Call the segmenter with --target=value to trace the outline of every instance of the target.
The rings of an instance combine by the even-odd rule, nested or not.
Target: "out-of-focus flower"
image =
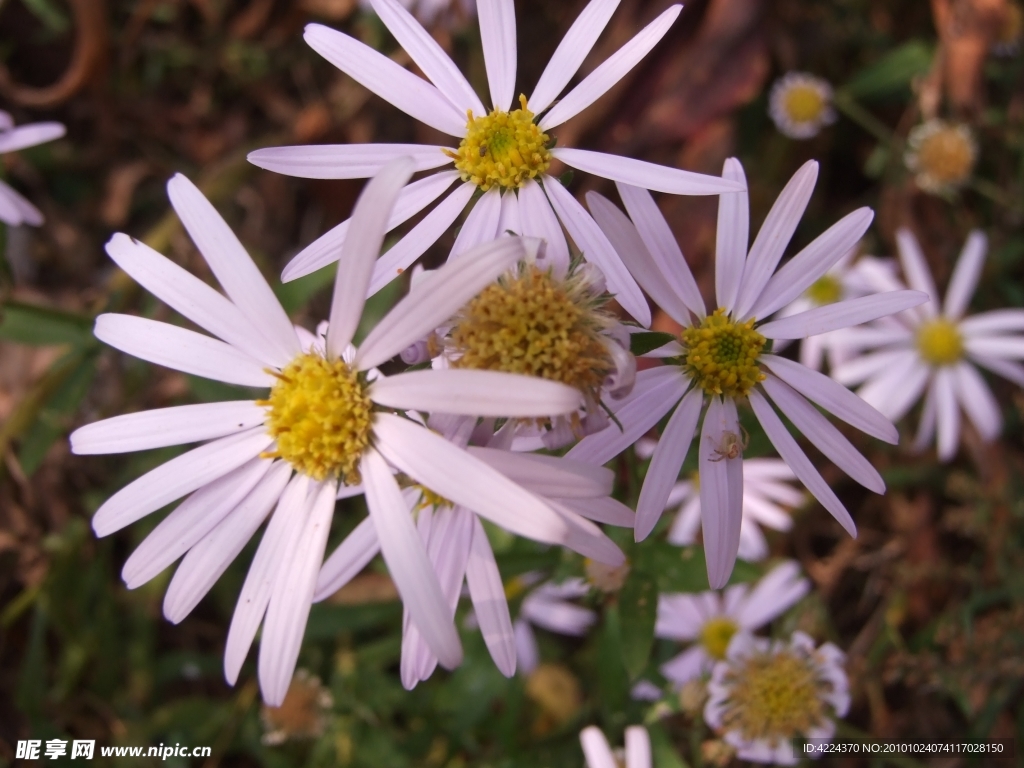
[[[649,734],[643,726],[630,726],[625,729],[625,748],[612,750],[602,731],[595,726],[589,726],[580,732],[580,739],[586,762],[587,768],[652,768],[652,752]]]
[[[570,602],[586,595],[591,587],[581,578],[571,578],[559,583],[546,582],[532,590],[523,600],[514,627],[517,662],[520,673],[527,675],[538,667],[539,653],[533,625],[558,634],[572,636],[583,636],[597,620],[595,612]],[[522,588],[512,584],[513,589]]]
[[[836,113],[832,105],[833,93],[832,87],[826,80],[811,74],[800,72],[789,72],[774,83],[769,96],[769,114],[780,132],[793,139],[807,139],[817,135],[822,127],[835,121]]]
[[[915,174],[915,181],[922,190],[935,194],[941,194],[957,189],[970,179],[977,157],[977,145],[971,130],[966,124],[952,123],[938,119],[932,119],[910,130],[904,160],[907,168]]]
[[[704,710],[705,722],[721,734],[725,742],[736,749],[738,758],[755,762],[791,765],[798,761],[792,740],[801,737],[819,744],[831,741],[835,731],[835,718],[846,716],[850,702],[848,680],[843,667],[845,656],[830,642],[816,648],[813,639],[801,632],[795,632],[789,642],[756,638],[742,633],[735,636],[730,643],[725,659],[716,663],[708,686],[709,698]]]
[[[226,643],[225,675],[233,684],[262,622],[258,675],[266,703],[282,703],[298,657],[339,489],[363,483],[371,519],[395,585],[430,645],[447,667],[459,665],[463,653],[448,605],[393,475],[392,465],[438,494],[500,520],[513,516],[543,541],[557,544],[570,536],[570,525],[555,511],[488,466],[422,426],[393,412],[436,410],[475,417],[524,417],[579,409],[579,392],[554,382],[510,374],[476,371],[416,371],[383,378],[374,370],[443,321],[502,272],[527,255],[522,239],[508,238],[481,246],[472,259],[437,271],[437,283],[412,292],[373,328],[357,351],[350,343],[362,314],[368,282],[396,195],[414,171],[413,161],[401,157],[388,163],[364,190],[354,210],[359,232],[345,243],[345,266],[338,271],[327,329],[320,338],[296,329],[240,242],[202,193],[182,175],[167,184],[172,205],[226,293],[227,297],[133,238],[116,234],[106,248],[117,264],[157,297],[222,340],[140,317],[107,313],[97,318],[95,336],[117,349],[153,363],[230,384],[270,389],[265,399],[182,406],[119,416],[80,428],[71,437],[72,450],[80,454],[120,453],[210,440],[140,477],[107,500],[92,518],[95,532],[104,537],[187,495],[192,494],[156,527],[127,561],[121,574],[131,589],[147,582],[185,554],[165,597],[164,615],[178,623],[196,606],[277,504],[241,592]]]
[[[333,706],[333,698],[329,690],[323,685],[318,677],[311,675],[306,669],[298,669],[292,679],[287,694],[279,707],[264,705],[261,709],[261,718],[265,734],[260,738],[265,745],[279,745],[289,740],[318,738],[324,733],[328,721],[327,716]]]
[[[932,299],[926,304],[869,326],[844,332],[841,342],[853,356],[831,373],[836,380],[849,386],[863,383],[857,393],[893,421],[900,420],[925,392],[925,402],[914,446],[921,451],[937,437],[938,456],[943,462],[951,459],[958,449],[961,427],[961,407],[984,441],[994,440],[1001,430],[1002,420],[1000,406],[975,366],[981,366],[1024,387],[1024,367],[1018,361],[1024,359],[1024,309],[1001,309],[964,317],[981,275],[987,251],[987,239],[980,230],[969,234],[949,282],[944,302],[940,299],[926,260],[913,234],[905,228],[897,232],[897,243],[904,274],[910,286],[927,293]]]
[[[1016,55],[1020,50],[1021,43],[1024,38],[1024,8],[1019,3],[1009,0],[1004,4],[1004,15],[991,49],[995,55],[1007,57]]]
[[[16,127],[9,113],[0,110],[0,155],[52,141],[65,135],[66,130],[64,125],[54,122],[34,123]],[[0,179],[0,221],[13,226],[25,224],[36,226],[42,225],[44,219],[42,213],[30,202],[6,183]]]
[[[718,309],[708,313],[695,281],[663,215],[648,191],[618,183],[618,191],[633,221],[607,199],[593,192],[586,195],[594,216],[640,284],[654,300],[683,329],[678,340],[655,351],[671,363],[639,372],[632,394],[609,405],[617,421],[604,430],[581,440],[567,456],[601,465],[635,442],[668,414],[672,413],[652,458],[637,505],[635,536],[639,542],[648,536],[661,516],[703,415],[697,449],[703,532],[710,586],[720,589],[727,583],[737,556],[742,522],[744,438],[736,406],[747,401],[776,449],[801,481],[853,536],[856,530],[852,518],[779,418],[769,398],[820,451],[858,482],[877,493],[884,492],[883,478],[812,402],[871,435],[896,443],[898,432],[880,413],[821,373],[769,353],[769,339],[799,339],[863,323],[922,303],[928,296],[916,291],[895,291],[842,301],[762,324],[757,318],[769,317],[801,295],[854,247],[872,221],[873,213],[866,207],[850,213],[776,271],[784,250],[804,212],[817,177],[817,164],[811,161],[796,172],[772,208],[748,253],[749,207],[747,192],[722,194],[719,205],[715,272]],[[728,159],[722,175],[745,185],[743,168],[736,159]]]
[[[552,724],[562,726],[574,718],[582,706],[583,698],[579,681],[572,671],[562,664],[544,663],[535,668],[528,674],[525,687],[526,694],[539,705],[544,715],[535,726],[535,731],[542,734],[550,729]]]
[[[714,663],[725,658],[730,642],[736,634],[754,632],[785,612],[808,593],[811,584],[800,575],[800,568],[795,562],[787,561],[777,566],[764,576],[753,589],[743,584],[731,586],[722,592],[710,591],[698,594],[663,594],[659,598],[655,635],[659,638],[695,643],[662,666],[661,671],[665,678],[681,686],[709,671]]]
[[[457,258],[470,247],[509,231],[546,240],[551,263],[568,264],[570,254],[562,225],[588,261],[598,265],[618,303],[644,326],[650,325],[650,311],[642,292],[594,221],[559,181],[546,173],[554,159],[580,171],[672,194],[711,195],[743,188],[736,181],[679,170],[624,157],[555,145],[548,132],[582,112],[623,78],[663,37],[681,10],[680,4],[669,7],[556,103],[606,27],[617,3],[592,0],[573,24],[551,58],[530,98],[520,95],[516,109],[517,30],[513,0],[478,0],[477,9],[492,110],[487,108],[454,63],[424,28],[395,0],[371,0],[375,10],[427,79],[412,74],[384,55],[344,33],[313,23],[306,28],[305,41],[342,71],[411,116],[442,133],[461,139],[458,148],[425,145],[387,144],[280,147],[259,150],[249,155],[250,161],[263,168],[305,178],[366,178],[393,156],[413,156],[418,171],[432,171],[454,163],[454,169],[435,172],[405,188],[387,227],[396,227],[438,199],[443,200],[377,262],[368,290],[374,294],[406,269],[447,231],[466,208],[472,206],[448,258]],[[347,220],[301,251],[283,272],[284,280],[293,280],[335,261],[350,228]],[[459,178],[463,182],[449,195],[448,190]]]

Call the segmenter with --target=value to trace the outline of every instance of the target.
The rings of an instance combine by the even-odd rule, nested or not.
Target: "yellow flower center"
[[[619,566],[614,567],[585,557],[584,566],[587,579],[594,587],[606,593],[616,593],[622,589],[630,572],[630,567],[628,561]]]
[[[420,494],[420,498],[416,506],[417,510],[428,508],[436,509],[448,506],[455,506],[451,501],[423,485],[417,484],[413,484]]]
[[[727,730],[738,730],[746,740],[766,739],[771,743],[805,734],[825,719],[826,709],[822,694],[824,686],[811,659],[787,650],[775,653],[757,653],[742,661],[727,677],[731,690],[723,717],[723,727]]]
[[[733,398],[746,396],[754,385],[765,378],[756,361],[767,340],[754,329],[755,320],[751,319],[743,323],[737,323],[730,318],[724,308],[719,308],[712,314],[707,316],[700,325],[684,329],[680,335],[682,345],[686,348],[685,364],[691,377],[707,394],[722,395]]]
[[[806,296],[815,304],[819,306],[827,305],[839,301],[842,296],[842,284],[836,277],[826,274],[813,283],[806,291]]]
[[[704,624],[700,631],[699,640],[704,649],[713,659],[721,660],[726,658],[726,652],[730,642],[739,629],[735,621],[727,617],[719,616],[711,619]]]
[[[820,90],[808,84],[794,84],[787,89],[782,100],[783,107],[789,119],[796,123],[816,122],[820,120],[827,106],[826,99]]]
[[[598,401],[598,392],[604,380],[614,369],[614,364],[601,340],[601,334],[614,320],[603,308],[608,298],[594,296],[583,280],[572,275],[562,281],[532,265],[528,265],[486,288],[462,310],[450,335],[449,348],[454,352],[452,366],[458,368],[500,371],[540,377],[574,387]]]
[[[550,164],[549,138],[534,121],[534,115],[527,107],[526,96],[520,95],[521,109],[506,112],[496,109],[486,116],[474,117],[471,110],[468,114],[467,132],[456,153],[448,152],[462,176],[463,181],[470,181],[485,191],[496,185],[509,189],[516,189],[545,172]]]
[[[283,458],[297,470],[319,481],[335,477],[349,484],[360,483],[358,464],[365,449],[369,445],[372,421],[372,402],[368,396],[365,382],[343,360],[328,360],[316,354],[305,354],[296,358],[279,374],[268,398],[257,403],[268,408],[266,427],[277,443],[277,450],[266,455]]]
[[[964,182],[971,174],[975,160],[976,149],[968,131],[958,126],[944,126],[922,139],[917,149],[916,169],[931,180],[928,185],[938,187],[955,186]]]
[[[943,318],[938,318],[921,324],[917,332],[917,344],[920,355],[927,362],[934,366],[943,366],[955,364],[963,357],[963,344],[961,335],[955,323]]]

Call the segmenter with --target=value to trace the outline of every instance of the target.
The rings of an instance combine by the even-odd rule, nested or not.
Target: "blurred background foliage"
[[[207,279],[212,277],[168,208],[163,183],[176,171],[189,175],[219,207],[269,277],[299,248],[347,216],[362,182],[294,180],[246,164],[249,149],[286,143],[438,140],[436,136],[336,71],[302,43],[302,28],[310,19],[338,26],[407,64],[408,59],[380,23],[351,0],[3,0],[0,4],[0,102],[20,122],[54,118],[69,126],[66,139],[4,157],[0,172],[46,213],[45,227],[4,231],[0,339],[0,765],[12,764],[17,739],[88,738],[100,745],[190,744],[214,747],[204,765],[546,768],[583,765],[576,734],[584,724],[599,723],[616,743],[627,723],[650,722],[657,768],[722,763],[701,720],[684,698],[669,696],[657,705],[630,700],[630,687],[678,650],[672,643],[652,640],[654,591],[698,591],[707,587],[702,552],[653,540],[634,548],[630,531],[612,531],[632,562],[621,591],[593,590],[583,602],[600,614],[589,636],[572,640],[538,631],[543,666],[507,681],[496,671],[476,630],[465,630],[466,663],[406,693],[398,680],[401,609],[385,571],[375,565],[312,613],[300,661],[306,686],[277,713],[262,713],[252,656],[234,690],[223,682],[221,659],[228,621],[253,549],[249,547],[192,615],[177,627],[162,619],[161,602],[170,572],[132,593],[123,588],[119,568],[160,515],[98,542],[89,527],[89,516],[112,491],[174,454],[168,450],[123,457],[73,457],[65,437],[74,426],[120,412],[225,398],[230,388],[147,365],[104,348],[90,336],[93,316],[114,309],[165,319],[171,314],[111,266],[102,246],[114,230],[131,233]],[[821,161],[821,178],[794,244],[800,247],[849,210],[868,204],[878,212],[864,251],[891,256],[898,225],[914,229],[942,286],[969,228],[984,228],[992,246],[976,308],[1024,306],[1024,66],[1018,47],[997,58],[990,51],[1019,7],[1009,0],[691,0],[664,41],[613,92],[557,131],[560,141],[714,174],[732,154],[745,163],[755,227],[791,174],[808,158]],[[969,430],[959,459],[951,465],[849,434],[882,471],[890,490],[883,498],[866,493],[819,456],[819,465],[861,527],[855,541],[814,504],[796,511],[792,534],[769,533],[773,554],[798,559],[814,584],[814,592],[775,624],[779,635],[801,628],[846,650],[854,700],[840,734],[850,738],[1024,737],[1024,447],[1020,436],[1024,394],[1002,379],[992,382],[1007,419],[1003,439],[986,446]],[[936,114],[969,122],[981,147],[974,180],[959,193],[941,198],[918,191],[901,158],[909,129]],[[834,84],[839,120],[808,142],[778,134],[767,115],[767,92],[774,78],[792,69],[816,73]],[[520,88],[527,92],[584,0],[519,0]],[[703,289],[711,288],[716,199],[665,198],[660,202]],[[586,575],[579,557],[491,533],[516,615],[519,574]],[[434,30],[482,93],[487,91],[475,22],[455,12]],[[583,70],[584,74],[670,3],[666,0],[625,0]],[[330,269],[277,289],[296,321],[310,327],[326,314]],[[631,453],[617,461],[620,497],[635,503],[642,465]],[[360,501],[340,503],[331,541],[338,541],[365,513]],[[396,299],[398,285],[371,303],[367,324]],[[740,562],[733,580],[755,579],[764,568]],[[608,190],[602,180],[577,178],[573,191]],[[750,456],[768,451],[753,419]],[[451,245],[451,234],[427,255],[437,263]]]

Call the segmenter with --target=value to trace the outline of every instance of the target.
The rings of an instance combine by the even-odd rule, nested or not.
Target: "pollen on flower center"
[[[805,123],[819,120],[828,106],[825,96],[819,89],[810,84],[793,84],[786,91],[782,100],[783,107],[788,117],[796,123]]]
[[[470,111],[466,133],[456,153],[448,152],[465,181],[472,182],[485,191],[496,185],[509,189],[516,189],[545,172],[550,164],[549,138],[534,121],[534,115],[527,107],[526,96],[520,95],[521,109],[506,111],[496,109],[486,116],[475,117]]]
[[[917,331],[917,344],[920,355],[927,362],[935,366],[943,366],[955,364],[963,357],[963,341],[956,324],[944,318],[939,318],[922,324]]]
[[[516,373],[539,377],[569,385],[598,400],[598,390],[615,366],[599,334],[612,320],[601,308],[606,299],[593,295],[584,280],[571,275],[563,281],[530,264],[486,288],[462,310],[449,337],[453,367]]]
[[[725,616],[718,616],[707,621],[701,628],[699,638],[701,644],[708,655],[717,660],[725,659],[729,643],[740,628],[735,621]]]
[[[682,345],[686,348],[685,365],[696,384],[709,394],[722,395],[733,398],[746,396],[754,385],[765,378],[758,365],[757,360],[766,342],[765,338],[754,329],[754,319],[739,323],[732,320],[724,308],[719,308],[712,314],[707,316],[700,325],[684,329],[680,335]]]
[[[372,420],[372,402],[357,372],[342,360],[329,360],[316,354],[305,354],[296,358],[279,374],[268,398],[257,403],[268,408],[266,427],[276,441],[276,451],[268,455],[280,457],[288,462],[298,471],[320,481],[334,476],[350,485],[360,482],[358,467],[360,459],[370,440]]]
[[[806,295],[815,305],[822,306],[834,303],[840,300],[842,296],[842,284],[836,277],[826,274],[813,283],[806,291]]]
[[[971,174],[977,157],[977,146],[970,129],[966,125],[949,123],[935,119],[913,128],[908,137],[908,148],[905,159],[907,166],[917,174],[916,178],[919,186],[928,191],[939,192],[957,187],[967,181]]]
[[[728,730],[738,730],[745,739],[755,740],[760,739],[774,740],[794,737],[808,732],[824,720],[826,716],[825,704],[817,671],[812,660],[787,650],[773,653],[756,653],[745,659],[730,674],[731,690],[723,717],[723,725]]]

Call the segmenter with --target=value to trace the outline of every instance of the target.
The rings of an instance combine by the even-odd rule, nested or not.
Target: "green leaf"
[[[709,589],[704,550],[698,546],[678,547],[662,542],[651,542],[651,546],[646,546],[637,550],[647,549],[644,558],[645,567],[650,572],[658,574],[658,584],[660,592],[701,592]]]
[[[630,334],[630,350],[633,355],[639,356],[660,348],[673,341],[677,341],[677,337],[673,334],[662,332],[642,332]]]
[[[658,592],[656,579],[645,572],[634,567],[618,597],[621,616],[621,630],[624,664],[631,680],[635,680],[646,668],[653,644]]]
[[[622,624],[618,605],[611,604],[604,610],[604,621],[598,638],[597,651],[597,681],[600,692],[599,700],[603,709],[609,713],[620,712],[628,700],[629,690],[629,681],[623,666]]]
[[[653,764],[656,768],[689,768],[688,764],[675,747],[665,729],[661,723],[651,723],[647,728],[651,741]]]
[[[911,40],[886,54],[854,75],[841,89],[854,98],[868,100],[886,97],[908,89],[915,78],[927,73],[931,66],[933,55],[933,48],[921,40]]]
[[[22,344],[33,346],[48,346],[68,344],[76,346],[86,346],[95,343],[92,333],[93,319],[88,317],[62,311],[15,301],[11,301],[4,305],[0,319],[0,338]]]

